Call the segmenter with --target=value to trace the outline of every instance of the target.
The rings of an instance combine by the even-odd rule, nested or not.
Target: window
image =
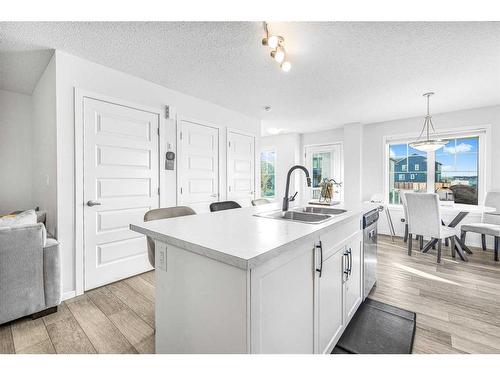
[[[409,190],[417,192],[425,192],[427,189],[427,157],[426,153],[414,149],[406,143],[389,144],[389,177],[390,181],[389,190],[389,203],[400,204],[399,192],[402,190]],[[409,173],[408,170],[414,171],[417,164],[419,173]]]
[[[407,190],[418,192],[434,191],[438,193],[444,189],[452,189],[455,202],[459,203],[477,205],[479,198],[478,188],[479,182],[479,136],[447,138],[448,144],[436,151],[427,153],[414,149],[407,143],[399,143],[389,144],[389,153],[388,157],[389,169],[389,203],[400,204],[400,190]]]
[[[452,189],[455,203],[460,203],[478,205],[478,195],[479,159],[478,155],[479,143],[479,137],[471,137],[469,138],[460,138],[448,139],[448,144],[436,151],[435,192],[444,189]]]
[[[261,177],[261,197],[266,197],[270,198],[275,197],[275,172],[276,158],[276,154],[274,150],[269,150],[265,151],[262,151],[260,155]]]

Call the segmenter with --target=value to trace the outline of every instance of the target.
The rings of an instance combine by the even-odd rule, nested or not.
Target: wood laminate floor
[[[500,263],[494,262],[491,250],[484,252],[476,247],[468,263],[452,259],[448,248],[444,247],[443,264],[437,265],[435,251],[425,254],[415,251],[412,257],[407,256],[405,243],[398,237],[393,244],[390,237],[379,236],[378,261],[378,282],[371,294],[371,298],[417,313],[417,326],[413,353],[500,353]],[[35,320],[25,318],[0,327],[0,353],[154,353],[154,272],[150,272],[89,291],[83,295],[64,302],[57,313]]]
[[[82,295],[66,301],[59,306],[58,312],[35,320],[24,318],[11,323],[0,326],[0,353],[130,353],[154,353],[154,272],[150,272],[89,291]]]
[[[378,277],[377,284],[370,294],[370,298],[416,312],[417,316],[416,321],[417,325],[413,353],[500,353],[500,263],[493,261],[492,250],[484,251],[475,247],[471,249],[474,253],[466,263],[450,257],[450,248],[443,246],[443,259],[441,264],[436,264],[436,249],[424,254],[414,250],[419,244],[415,240],[413,244],[413,253],[410,258],[407,254],[407,248],[401,238],[395,238],[394,244],[388,236],[379,236],[378,259]]]

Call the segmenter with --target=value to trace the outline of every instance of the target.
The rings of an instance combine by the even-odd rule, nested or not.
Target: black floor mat
[[[361,305],[333,350],[331,354],[411,354],[415,332],[416,322],[416,314],[375,300],[366,299]]]

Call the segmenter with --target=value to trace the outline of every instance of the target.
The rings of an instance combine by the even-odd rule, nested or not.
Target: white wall
[[[32,95],[32,140],[30,154],[33,166],[31,184],[33,199],[34,203],[47,212],[47,230],[52,233],[57,237],[57,173],[56,169],[57,161],[56,128],[56,65],[54,55],[36,85]]]
[[[260,140],[260,150],[275,150],[276,154],[275,176],[276,178],[275,186],[276,190],[276,195],[273,200],[281,202],[284,196],[287,172],[291,167],[301,162],[300,139],[300,135],[296,133],[262,137]],[[303,198],[302,195],[301,178],[297,178],[298,174],[302,175],[303,171],[297,171],[292,174],[290,182],[290,194],[293,195],[297,190],[301,195],[297,198]],[[260,186],[259,188],[259,195],[260,193]]]
[[[17,210],[23,210],[35,207],[32,197],[31,186],[32,163],[31,160],[31,96],[8,91],[0,90],[0,207],[0,214],[5,214]]]
[[[319,145],[335,143],[342,142],[344,138],[344,128],[337,128],[329,130],[318,132],[301,134],[301,147],[312,145]],[[303,154],[302,159],[303,161]]]
[[[354,124],[347,124],[344,128],[344,153],[343,157],[344,163],[344,179],[343,183],[344,199],[346,205],[352,209],[357,209],[361,208],[363,183],[362,173],[359,172],[364,168],[363,161],[363,148],[359,146],[363,143],[363,132],[364,128],[362,124],[358,123]]]
[[[62,245],[64,275],[63,276],[63,291],[67,293],[75,289],[75,236],[74,223],[75,217],[74,172],[74,87],[158,109],[163,114],[165,105],[170,105],[175,113],[194,119],[205,121],[221,126],[221,160],[226,160],[225,153],[226,136],[225,127],[240,129],[260,135],[260,120],[248,117],[239,113],[219,106],[169,89],[133,76],[118,71],[56,50],[57,114],[57,179],[58,238]],[[176,188],[175,171],[163,171],[161,180],[163,205],[176,205]],[[167,135],[163,142],[172,144],[172,150],[175,151],[175,121],[165,119],[163,133]],[[221,194],[223,199],[226,189],[226,164],[222,163],[221,175],[222,179]]]

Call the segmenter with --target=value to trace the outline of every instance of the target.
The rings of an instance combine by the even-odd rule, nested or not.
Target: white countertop
[[[363,205],[363,209],[349,211],[321,224],[308,224],[262,217],[255,217],[255,213],[271,211],[281,208],[278,203],[266,205],[221,211],[146,222],[139,225],[130,225],[130,229],[167,243],[243,269],[250,269],[280,254],[290,244],[305,241],[320,233],[324,230],[356,216],[361,219],[361,214],[374,208],[378,205]],[[341,204],[334,207],[348,209]]]

